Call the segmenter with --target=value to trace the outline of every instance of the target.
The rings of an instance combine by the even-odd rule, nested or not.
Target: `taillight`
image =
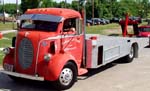
[[[92,40],[92,45],[94,48],[97,44],[97,36],[93,36],[89,38]]]

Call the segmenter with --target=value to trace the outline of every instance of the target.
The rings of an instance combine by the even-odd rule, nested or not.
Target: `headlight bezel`
[[[50,53],[48,53],[44,55],[44,61],[49,62],[51,60],[52,56]]]
[[[3,52],[5,55],[10,54],[10,48],[8,47],[6,48],[5,49],[4,47]]]

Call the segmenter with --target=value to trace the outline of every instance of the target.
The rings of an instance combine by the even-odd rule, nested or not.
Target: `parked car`
[[[93,24],[92,20],[87,19],[86,22],[87,25],[93,25]]]
[[[103,18],[101,18],[102,22],[103,20],[105,24],[109,24],[110,22],[110,20]]]
[[[122,18],[120,18],[115,17],[111,19],[110,22],[111,23],[119,23],[121,19]]]
[[[102,21],[100,20],[102,19],[97,18],[93,18],[91,19],[95,26],[96,25],[100,25]]]
[[[133,16],[129,17],[129,20],[133,21],[137,21],[138,23],[142,23],[142,21],[141,17],[138,17]]]

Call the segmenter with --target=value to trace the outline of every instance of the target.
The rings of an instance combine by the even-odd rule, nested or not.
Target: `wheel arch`
[[[78,67],[77,62],[74,57],[67,54],[60,54],[56,56],[55,56],[48,65],[48,69],[45,75],[46,80],[53,81],[57,80],[59,76],[61,71],[68,62],[70,62],[74,64],[76,68],[76,69],[78,73]]]
[[[77,63],[73,60],[68,60],[66,64],[69,62],[73,63],[75,66],[78,74],[78,68]]]

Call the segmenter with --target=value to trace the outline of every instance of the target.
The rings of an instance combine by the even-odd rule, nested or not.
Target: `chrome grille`
[[[18,54],[19,63],[22,68],[25,69],[29,68],[32,64],[33,56],[33,47],[32,43],[29,39],[25,38],[23,39],[22,39],[19,45]]]

